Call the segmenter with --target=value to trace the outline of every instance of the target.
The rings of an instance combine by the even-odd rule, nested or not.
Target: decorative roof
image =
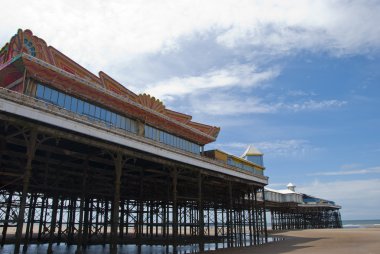
[[[83,92],[87,89],[96,89],[99,91],[105,90],[118,95],[123,99],[125,105],[119,105],[119,109],[125,109],[127,114],[135,116],[143,121],[154,125],[201,144],[205,144],[215,141],[221,128],[191,121],[191,116],[167,109],[163,103],[158,99],[147,94],[143,94],[137,95],[119,83],[103,72],[99,72],[99,77],[84,68],[56,49],[47,45],[45,41],[37,37],[29,30],[24,30],[19,29],[16,35],[11,38],[10,42],[0,49],[0,69],[14,61],[15,57],[21,54],[31,56],[26,58],[22,56],[22,61],[30,75],[42,82],[52,80],[58,84],[60,79],[65,82],[60,82],[62,87],[75,93]],[[96,91],[88,91],[91,95],[105,105],[118,104],[112,96],[101,95]],[[78,87],[78,83],[87,83],[91,88],[80,86]],[[17,79],[19,75],[12,74],[12,80]],[[50,66],[59,68],[56,70]],[[70,78],[71,74],[75,78]],[[41,60],[41,63],[35,59]]]
[[[258,150],[258,149],[251,145],[248,146],[248,147],[241,157],[252,156],[256,156],[254,155],[259,156],[264,154]]]

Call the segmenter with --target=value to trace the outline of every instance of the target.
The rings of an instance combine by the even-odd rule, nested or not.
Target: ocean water
[[[342,220],[343,228],[367,228],[376,227],[380,227],[380,219],[376,220]]]

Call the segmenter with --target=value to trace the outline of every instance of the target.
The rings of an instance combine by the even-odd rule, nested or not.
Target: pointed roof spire
[[[288,190],[290,190],[294,192],[295,192],[295,187],[297,187],[290,182],[287,186]]]
[[[241,157],[249,156],[262,155],[264,154],[258,150],[258,149],[251,145],[248,146],[248,147]]]

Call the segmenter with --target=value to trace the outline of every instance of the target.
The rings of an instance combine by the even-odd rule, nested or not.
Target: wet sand
[[[259,246],[231,249],[224,249],[217,251],[210,251],[206,253],[211,254],[278,254],[324,254],[328,253],[341,254],[380,254],[380,228],[366,228],[344,229],[320,229],[293,231],[289,231],[271,235],[286,238],[284,240]]]

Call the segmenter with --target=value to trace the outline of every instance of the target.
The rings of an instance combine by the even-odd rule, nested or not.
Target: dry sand
[[[217,251],[211,251],[206,253],[221,254],[302,254],[324,254],[328,253],[339,254],[380,254],[380,228],[359,228],[357,229],[320,229],[293,231],[289,231],[275,234],[272,236],[284,237],[284,240],[259,246],[231,249],[224,249]]]

